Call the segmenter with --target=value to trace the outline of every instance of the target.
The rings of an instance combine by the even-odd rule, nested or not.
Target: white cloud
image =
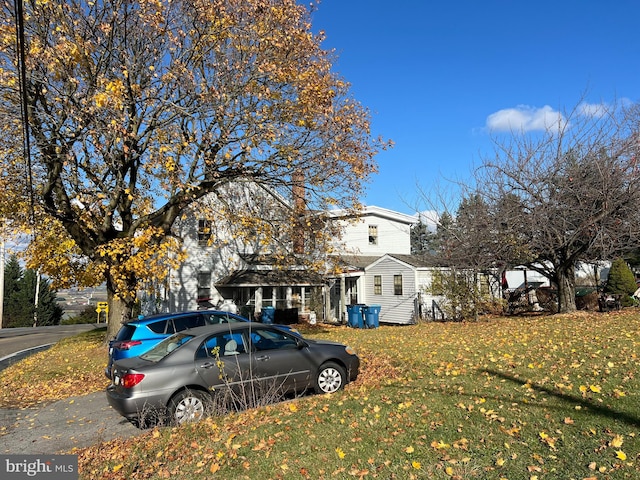
[[[584,102],[577,106],[579,115],[595,118],[602,118],[606,114],[609,109],[608,105],[604,103],[594,104]]]
[[[494,131],[526,132],[533,131],[558,130],[561,126],[565,125],[566,121],[561,113],[546,105],[541,108],[532,107],[525,105],[520,105],[514,108],[503,109],[489,115],[486,121],[486,126],[489,130]]]

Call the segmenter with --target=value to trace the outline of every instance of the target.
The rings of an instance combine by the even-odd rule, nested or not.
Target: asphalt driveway
[[[105,392],[104,391],[81,396],[68,398],[42,407],[25,409],[0,409],[0,454],[51,454],[68,452],[75,447],[84,447],[116,438],[127,438],[139,435],[142,431],[123,418],[108,405]],[[29,328],[9,328],[0,330],[0,370],[40,350],[47,348],[60,339],[81,332],[105,326],[103,325],[79,325]]]
[[[51,454],[68,452],[75,447],[84,447],[116,438],[131,438],[144,431],[135,427],[116,412],[109,406],[104,392],[96,392],[85,396],[73,397],[53,403],[43,407],[30,409],[0,409],[0,453],[5,454]]]

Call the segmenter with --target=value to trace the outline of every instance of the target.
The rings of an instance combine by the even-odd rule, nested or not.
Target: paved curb
[[[47,349],[56,344],[54,343],[45,344],[37,346],[22,350],[0,358],[0,371],[21,360],[31,355]]]

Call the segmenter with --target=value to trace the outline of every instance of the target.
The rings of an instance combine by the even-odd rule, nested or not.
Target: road
[[[108,404],[104,391],[81,396],[69,398],[37,408],[25,409],[0,409],[0,454],[50,454],[67,452],[75,447],[84,447],[115,438],[130,438],[143,432],[115,412]],[[0,370],[30,354],[48,347],[63,338],[104,325],[89,324],[28,328],[12,328],[0,329]]]
[[[0,329],[0,370],[30,354],[48,347],[54,344],[60,339],[99,327],[104,327],[104,324],[80,324],[76,325],[69,325],[47,326],[40,327],[6,328]]]

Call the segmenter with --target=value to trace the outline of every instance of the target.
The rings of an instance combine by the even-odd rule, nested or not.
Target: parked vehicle
[[[225,311],[209,310],[200,310],[175,313],[165,313],[139,318],[123,324],[114,339],[109,342],[109,356],[105,374],[109,379],[112,364],[116,360],[138,356],[146,352],[162,340],[175,333],[186,329],[200,326],[221,324],[226,323],[249,322],[249,320],[239,315]],[[289,326],[283,325],[277,325],[277,327],[294,334],[298,334],[297,330]]]
[[[254,405],[259,405],[260,396],[267,393],[273,399],[284,394],[312,389],[319,393],[333,393],[358,377],[360,360],[352,348],[336,342],[306,339],[283,331],[276,326],[250,322],[239,322],[187,329],[163,340],[146,353],[137,357],[114,361],[111,373],[111,383],[106,391],[109,404],[123,416],[138,425],[146,425],[146,417],[167,418],[175,424],[201,420],[209,408],[222,398],[245,398],[250,395]]]

